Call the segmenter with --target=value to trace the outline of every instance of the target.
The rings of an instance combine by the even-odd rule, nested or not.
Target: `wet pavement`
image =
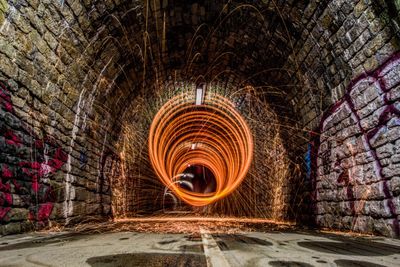
[[[247,232],[231,234],[217,233],[208,233],[206,228],[195,234],[141,233],[135,232],[75,233],[71,232],[51,233],[34,233],[0,237],[0,266],[154,266],[292,266],[400,266],[400,240],[378,237],[357,237],[327,233],[320,233],[309,231],[277,231],[265,233],[257,232]]]

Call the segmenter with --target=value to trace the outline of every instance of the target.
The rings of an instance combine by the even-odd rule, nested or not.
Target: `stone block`
[[[378,131],[370,141],[370,142],[373,147],[377,147],[389,142],[395,142],[398,138],[399,135],[400,137],[400,127],[393,127],[389,128],[388,126],[382,126]]]
[[[8,235],[21,233],[22,231],[22,226],[20,222],[12,222],[7,224],[6,224],[3,229],[3,235]]]
[[[399,101],[400,97],[400,85],[397,86],[391,90],[390,91],[388,94],[388,100],[392,102]]]
[[[400,164],[391,164],[382,168],[382,173],[384,177],[390,178],[396,176],[400,176]]]
[[[378,82],[371,81],[366,79],[359,82],[353,87],[350,93],[351,98],[353,103],[356,110],[359,110],[366,106],[371,102],[375,100],[380,102],[379,103],[381,107],[383,105],[383,101],[379,98],[381,90],[380,90]]]
[[[400,215],[400,196],[398,195],[396,196],[394,196],[391,201],[392,201],[393,204],[395,209],[395,213],[396,215]]]
[[[62,202],[58,203],[54,203],[50,216],[49,215],[49,220],[52,221],[61,221],[65,219],[66,212],[65,210],[66,204],[65,202]]]
[[[379,181],[381,182],[374,183],[370,185],[369,189],[369,193],[367,198],[365,199],[378,200],[382,200],[385,198],[385,194],[384,189],[386,181]]]
[[[355,160],[354,164],[355,163],[357,165],[362,165],[367,164],[375,160],[374,159],[374,158],[370,152],[363,152],[365,153],[360,153],[356,154],[355,158],[352,160]]]
[[[377,110],[381,108],[384,104],[384,103],[381,97],[377,97],[372,101],[368,102],[368,104],[364,107],[357,111],[357,113],[360,118],[361,119],[365,118],[370,115],[372,114]]]
[[[372,230],[371,232],[375,234],[382,235],[394,238],[396,237],[396,234],[394,228],[394,220],[397,220],[395,219],[377,219],[373,220],[373,225]]]
[[[27,209],[19,208],[13,208],[8,212],[7,216],[8,218],[8,222],[13,221],[20,221],[27,220],[28,218],[29,211]]]
[[[387,143],[382,146],[377,148],[376,151],[376,152],[378,159],[390,158],[391,157],[396,153],[395,145],[391,143]]]
[[[394,196],[399,196],[400,194],[400,176],[395,176],[390,179],[390,181],[388,181],[388,185],[390,190]]]
[[[353,219],[352,230],[358,232],[371,233],[373,229],[373,220],[371,217],[367,216],[357,216],[357,217]]]
[[[386,88],[384,89],[388,90],[391,89],[400,84],[400,63],[397,61],[393,62],[395,63],[389,65],[382,71],[381,75],[381,79],[382,79],[384,83]]]
[[[368,215],[375,218],[388,218],[392,216],[390,209],[385,205],[385,201],[377,201],[367,200],[369,201],[365,201],[363,212],[366,215]]]

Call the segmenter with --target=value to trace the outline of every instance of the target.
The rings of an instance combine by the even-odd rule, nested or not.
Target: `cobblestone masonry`
[[[400,54],[395,54],[376,71],[362,75],[351,83],[344,97],[329,110],[321,122],[321,133],[317,164],[318,172],[316,189],[317,211],[317,220],[320,225],[331,228],[337,228],[350,229],[362,232],[381,233],[394,236],[399,236],[400,200],[400,166],[399,162],[400,110]]]
[[[121,151],[117,151],[123,116],[127,110],[138,108],[132,105],[134,98],[154,96],[159,84],[177,77],[193,82],[199,78],[233,84],[239,88],[250,85],[259,90],[282,120],[282,129],[293,127],[299,130],[297,135],[282,134],[294,162],[301,165],[309,137],[304,134],[315,130],[321,122],[322,133],[318,156],[308,153],[309,162],[318,157],[318,164],[308,164],[310,177],[318,170],[317,180],[306,178],[293,182],[287,193],[293,196],[290,210],[299,218],[316,216],[320,226],[397,235],[396,223],[399,219],[398,166],[398,92],[399,11],[400,5],[397,0],[386,0],[234,1],[202,1],[164,0],[160,1],[88,0],[0,0],[0,117],[0,234],[16,233],[55,222],[72,223],[88,218],[111,215],[112,173],[120,173],[112,162],[120,162]],[[316,207],[315,214],[300,209],[302,199]],[[333,103],[336,107],[325,113]],[[377,80],[364,88],[372,80]]]

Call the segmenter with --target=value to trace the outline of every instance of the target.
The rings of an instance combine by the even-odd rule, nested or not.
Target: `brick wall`
[[[399,236],[400,202],[399,204],[400,172],[399,158],[400,114],[399,103],[400,93],[400,54],[395,54],[377,70],[363,75],[353,81],[349,86],[344,97],[339,101],[326,113],[321,122],[321,133],[317,164],[318,172],[316,184],[316,210],[318,224],[326,227],[348,229],[363,232],[377,233],[394,236]]]
[[[323,1],[325,8],[310,4],[305,11],[304,21],[306,25],[297,43],[288,63],[297,66],[297,78],[293,81],[304,86],[291,99],[300,118],[305,134],[311,141],[303,149],[308,151],[305,156],[308,173],[303,181],[303,189],[310,192],[304,194],[307,203],[313,207],[311,214],[303,214],[319,226],[331,229],[342,229],[393,236],[399,236],[399,204],[397,163],[398,149],[397,139],[398,103],[398,72],[399,30],[398,26],[399,12],[392,12],[394,1],[371,2],[367,1]]]
[[[108,42],[109,33],[118,23],[101,25],[101,21],[109,14],[104,11],[123,13],[131,7],[127,5],[116,6],[113,1],[0,1],[0,76],[1,80],[0,97],[0,234],[11,234],[56,223],[75,222],[97,216],[110,215],[110,189],[106,169],[106,155],[113,153],[113,138],[111,122],[103,119],[112,117],[119,105],[113,98],[123,91],[107,97],[113,79],[120,70],[117,63],[123,48],[119,51],[115,49],[115,42]],[[107,103],[102,104],[103,98],[115,102],[109,108]],[[135,11],[130,18],[135,21]],[[130,4],[135,8],[135,3],[130,0]]]
[[[76,222],[87,218],[124,213],[109,208],[118,195],[121,203],[132,202],[135,197],[116,189],[117,178],[126,166],[137,162],[121,150],[125,127],[131,123],[130,110],[140,110],[139,99],[157,99],[164,83],[179,80],[194,83],[199,80],[222,83],[221,87],[242,89],[248,85],[254,88],[260,101],[269,106],[279,123],[284,148],[293,164],[287,178],[291,185],[285,191],[292,215],[302,223],[305,217],[314,220],[321,226],[395,235],[398,206],[396,162],[396,144],[383,130],[391,131],[398,115],[397,78],[389,77],[397,63],[399,47],[399,11],[398,1],[355,1],[228,1],[198,1],[150,1],[149,5],[142,1],[92,0],[41,1],[31,0],[0,0],[0,116],[0,233],[14,233],[54,223]],[[353,158],[366,157],[359,163],[346,163],[347,172],[336,166]],[[340,173],[362,172],[362,184],[355,186],[358,179]],[[362,90],[361,84],[376,78],[375,85]],[[305,166],[302,177],[293,179],[290,175]],[[347,118],[336,112],[343,109],[349,113]],[[356,214],[351,207],[365,207]],[[379,205],[383,205],[382,214],[375,213]],[[359,192],[363,187],[365,191],[360,199]],[[324,181],[329,178],[329,189]],[[131,160],[122,162],[122,156]]]

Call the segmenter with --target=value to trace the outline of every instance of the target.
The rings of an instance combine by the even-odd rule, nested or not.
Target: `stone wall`
[[[107,42],[111,36],[107,33],[119,23],[101,25],[106,10],[122,14],[131,7],[127,5],[116,6],[113,1],[32,1],[0,1],[0,139],[0,234],[9,234],[50,225],[76,222],[110,214],[110,194],[108,157],[114,153],[113,142],[114,132],[113,120],[106,120],[120,107],[114,97],[121,98],[122,92],[115,92],[112,96],[106,97],[116,73],[121,72],[116,62],[125,48],[117,51],[113,42]],[[136,13],[132,12],[131,20],[134,21]],[[114,103],[111,106],[104,99]],[[116,35],[121,31],[113,30]],[[136,4],[130,0],[130,5]]]
[[[399,42],[399,7],[397,1],[322,1],[318,4],[312,0],[305,9],[301,20],[304,25],[300,37],[294,44],[294,48],[285,66],[296,73],[293,83],[299,87],[290,98],[299,120],[299,124],[304,130],[304,139],[311,140],[303,145],[306,174],[301,184],[304,191],[302,199],[306,205],[298,221],[307,221],[331,229],[343,229],[394,236],[398,236],[398,195],[396,187],[390,185],[391,181],[396,184],[398,174],[394,172],[398,151],[393,148],[382,164],[380,156],[373,157],[369,154],[379,153],[377,148],[385,143],[395,145],[396,136],[393,141],[390,136],[381,136],[381,144],[367,144],[363,136],[376,134],[373,129],[386,127],[390,118],[398,118],[397,112],[398,99],[395,95],[397,82],[396,77],[384,77],[385,71],[394,74],[398,60]],[[356,87],[363,84],[362,79],[376,79],[386,83],[390,79],[390,87],[362,90]],[[379,171],[383,166],[388,166],[382,175]],[[351,170],[348,179],[347,170]],[[383,111],[385,115],[378,118]],[[370,135],[368,141],[374,140]],[[346,171],[342,171],[341,163]],[[385,111],[386,106],[391,112]],[[361,119],[362,125],[357,125]],[[356,101],[368,101],[363,103]],[[394,159],[388,159],[393,155]]]
[[[398,61],[400,16],[398,1],[389,0],[371,1],[367,0],[257,1],[195,1],[165,0],[161,1],[93,0],[38,1],[34,0],[0,0],[0,224],[0,234],[14,233],[54,223],[70,223],[93,217],[124,213],[110,209],[112,192],[116,193],[118,206],[132,206],[135,198],[117,189],[126,164],[134,164],[136,158],[120,149],[125,127],[135,126],[127,114],[132,110],[139,110],[138,101],[158,98],[164,83],[182,80],[189,83],[218,81],[225,89],[229,83],[239,90],[251,86],[260,103],[266,103],[277,117],[281,136],[293,167],[291,173],[306,165],[304,179],[293,179],[287,174],[291,186],[284,189],[292,214],[302,222],[304,217],[311,219],[316,216],[318,224],[325,227],[353,229],[365,232],[374,231],[389,235],[396,234],[395,220],[398,215],[397,173],[394,134],[398,108],[396,78],[388,78]],[[361,89],[362,84],[374,78],[376,87]],[[359,196],[361,185],[375,194]],[[338,218],[352,222],[344,227],[337,222]],[[385,214],[377,214],[377,205],[383,205]],[[122,161],[123,157],[132,157],[131,163]],[[316,141],[311,138],[319,133],[322,137]],[[350,210],[363,206],[358,214]],[[345,119],[339,111],[350,112]],[[357,163],[349,163],[353,153]],[[338,136],[334,136],[332,127],[337,128]],[[344,174],[357,171],[357,176]],[[360,179],[360,187],[352,185]],[[329,189],[324,181],[330,178]],[[301,156],[308,150],[306,160]],[[129,186],[137,186],[134,180]]]
[[[382,100],[387,92],[368,90],[359,90],[360,98],[374,102],[366,107],[360,119],[365,125],[357,128],[357,123],[347,118],[352,116],[349,108],[340,113],[341,118],[332,112],[342,101],[349,101],[349,95],[357,81],[376,72],[383,73],[383,69],[387,70],[394,69],[400,48],[399,41],[399,31],[400,7],[397,1],[320,1],[319,3],[311,1],[305,8],[301,18],[300,38],[293,42],[293,48],[284,67],[293,70],[292,83],[298,88],[289,93],[289,98],[299,119],[299,125],[304,131],[304,140],[311,141],[298,145],[303,147],[305,171],[304,179],[301,184],[305,192],[299,200],[307,205],[299,219],[300,223],[309,220],[316,225],[332,229],[345,229],[363,232],[371,232],[398,237],[398,199],[395,187],[388,185],[382,188],[383,180],[388,184],[390,180],[397,181],[395,171],[380,175],[370,166],[378,164],[370,158],[368,168],[364,166],[359,154],[375,153],[373,145],[369,147],[360,141],[364,135],[387,122],[377,122],[378,113],[383,111],[388,105],[394,113],[389,116],[397,118],[395,107],[399,101],[397,97],[378,104],[373,101],[380,94]],[[345,159],[346,167],[357,166],[357,179],[368,185],[381,180],[375,186],[380,186],[381,194],[378,198],[373,191],[370,196],[366,186],[363,189],[363,195],[358,194],[353,196],[350,189],[356,181],[355,174],[348,179],[343,178],[339,179],[341,167],[331,168],[326,167],[335,163],[322,163],[325,157],[327,161],[336,161],[336,165],[340,165],[340,160],[335,158],[339,153],[341,159]],[[328,114],[334,117],[330,131],[324,127]],[[385,163],[390,168],[395,169],[396,160],[387,156]],[[363,202],[368,210],[373,203],[375,212],[382,210],[380,214],[363,210]],[[351,136],[356,136],[359,140],[347,148]],[[383,137],[382,143],[392,143],[391,137]],[[356,162],[347,163],[353,153]],[[358,206],[357,216],[351,210]],[[391,82],[396,84],[396,77],[391,77]],[[392,95],[397,89],[388,88],[382,90],[393,90]],[[398,151],[392,150],[392,155],[397,155]],[[375,111],[375,117],[369,116]],[[381,178],[370,178],[374,175]],[[350,126],[348,130],[340,131]],[[351,155],[349,149],[354,149]],[[325,168],[320,167],[325,164]]]
[[[320,128],[321,135],[318,151],[316,190],[316,211],[318,224],[328,228],[348,229],[361,232],[377,233],[392,236],[399,236],[400,228],[399,224],[400,216],[400,139],[400,54],[395,54],[377,70],[363,75],[353,81],[349,86],[343,98],[336,103],[323,117]]]
[[[338,1],[322,1],[318,4],[311,0],[305,9],[301,21],[303,25],[300,38],[293,43],[293,50],[285,67],[292,70],[296,73],[293,83],[298,86],[297,90],[293,91],[291,100],[296,114],[300,114],[301,125],[306,129],[313,130],[317,128],[321,119],[323,112],[343,96],[349,83],[355,78],[365,72],[371,71],[377,68],[400,49],[398,35],[399,29],[394,25],[400,16],[398,11],[394,17],[388,16],[389,8],[384,2],[392,1],[383,1],[379,4],[369,1],[361,1],[357,0],[347,1],[342,0]]]

